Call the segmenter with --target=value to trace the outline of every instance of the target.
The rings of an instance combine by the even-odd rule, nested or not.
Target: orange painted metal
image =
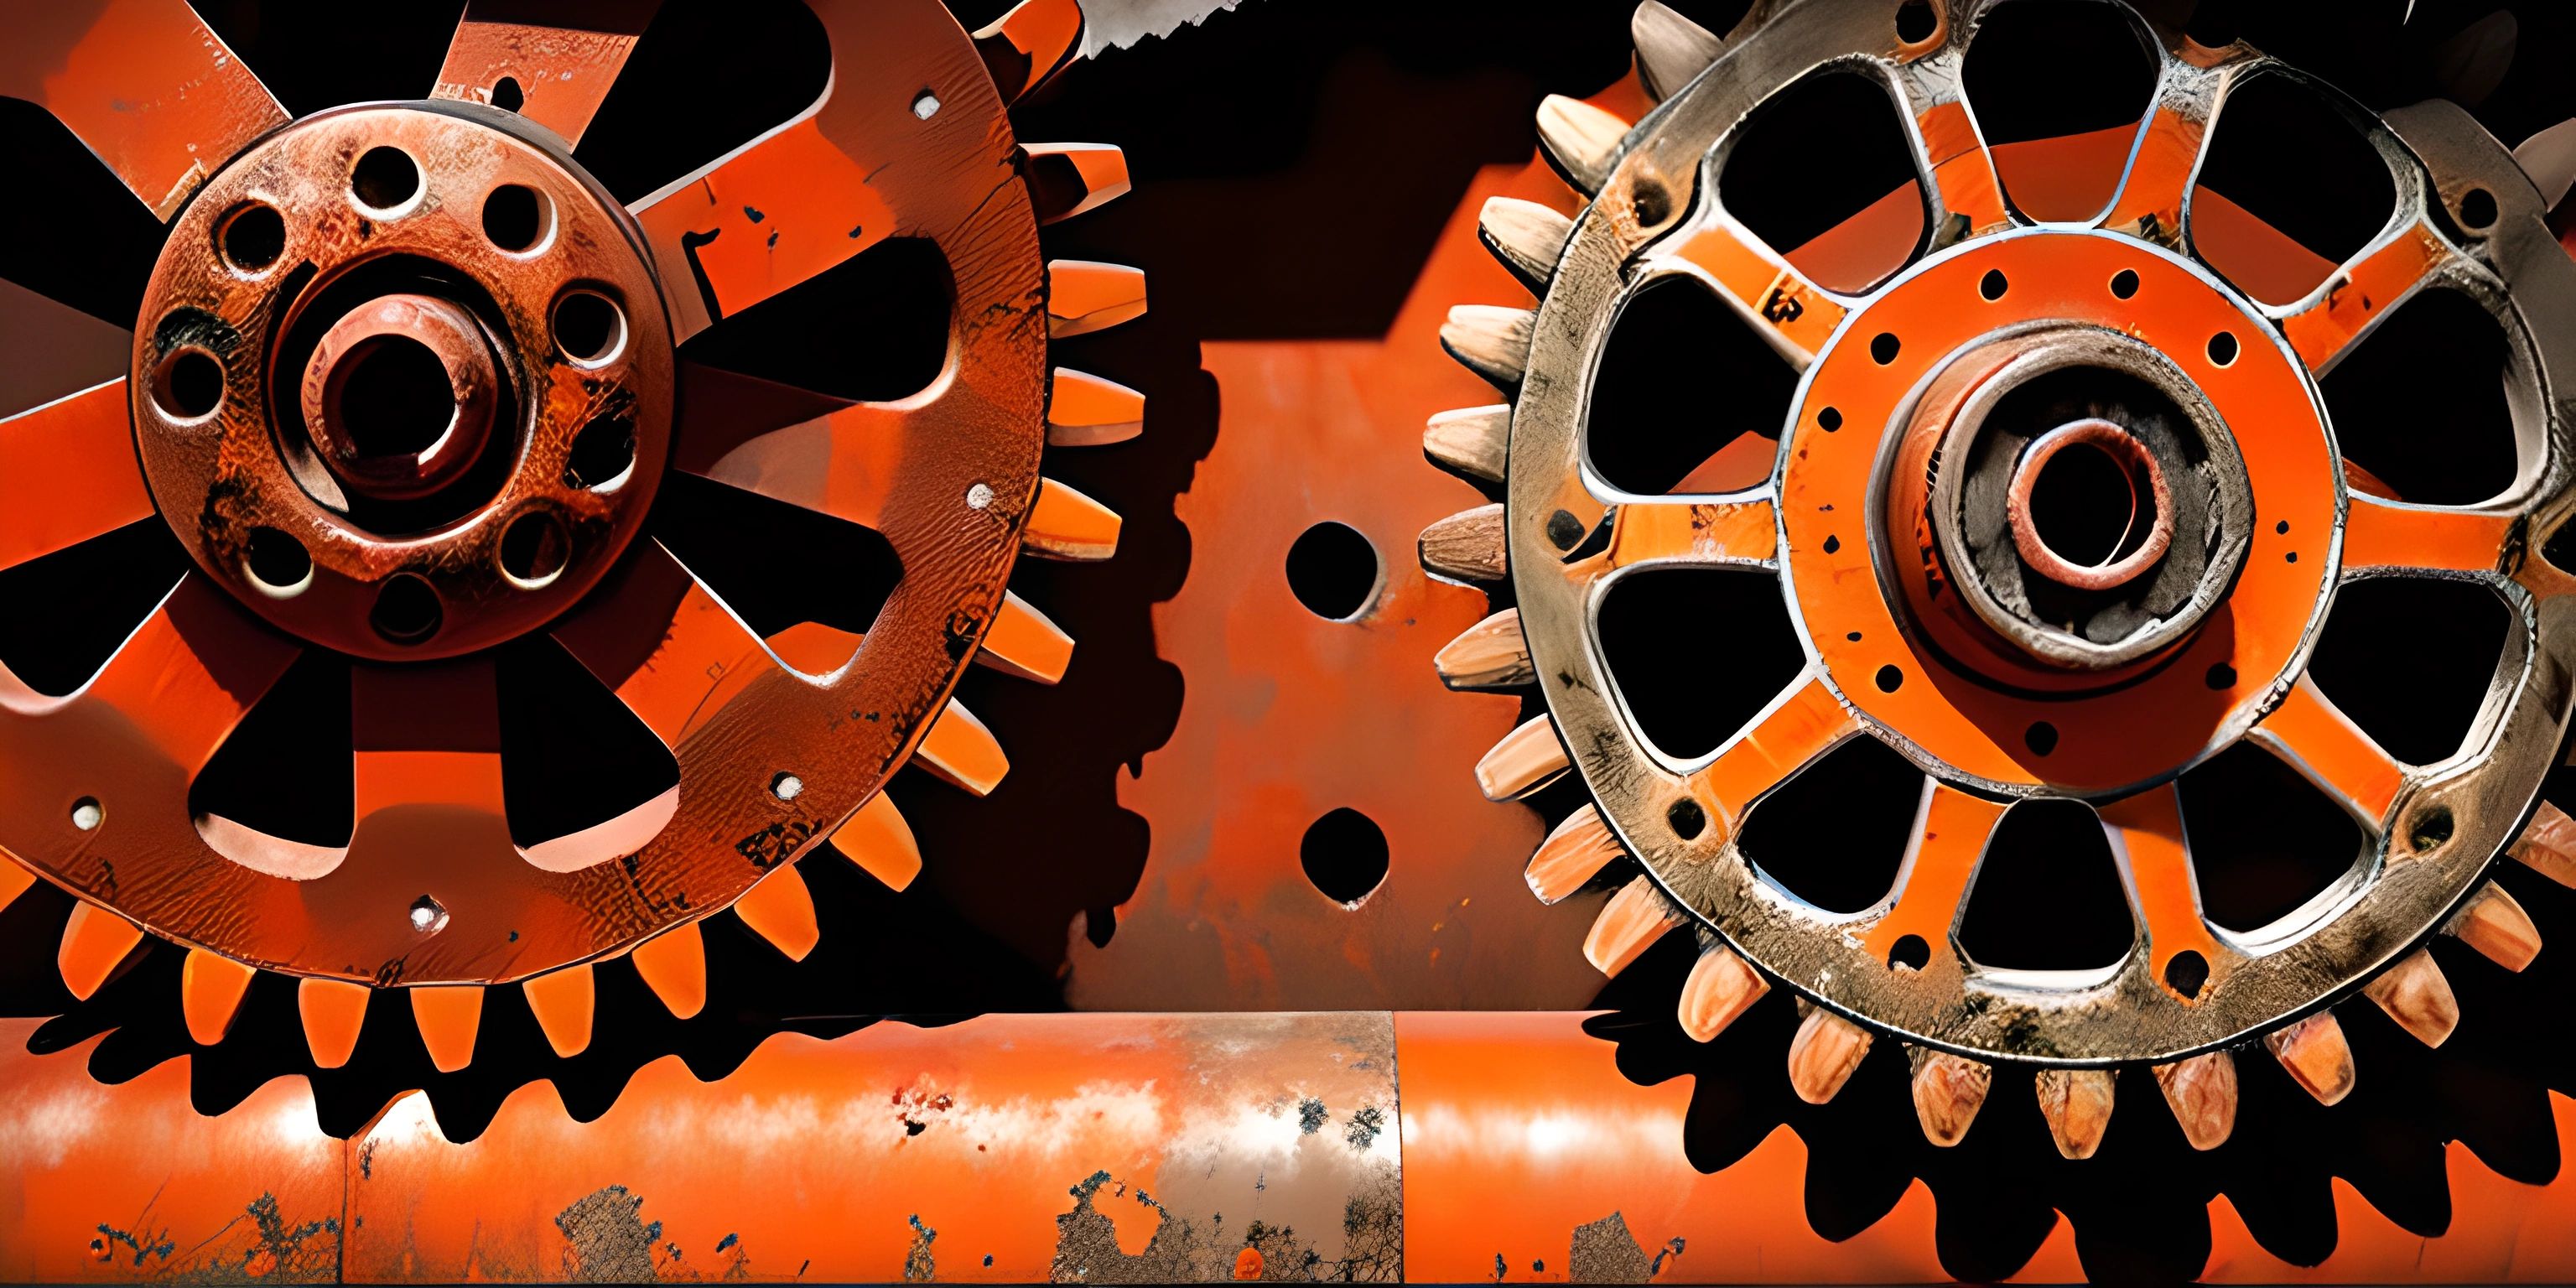
[[[125,383],[122,377],[0,421],[0,508],[15,517],[0,532],[0,569],[5,569],[153,516],[152,497],[133,465]]]
[[[617,78],[634,43],[658,9],[660,0],[623,0],[563,7],[559,23],[527,22],[529,6],[484,1],[469,5],[453,38],[431,97],[490,103],[513,110],[559,134],[568,145],[577,145]]]
[[[1444,357],[1436,337],[1449,305],[1463,300],[1526,300],[1526,291],[1479,243],[1475,220],[1488,196],[1509,195],[1570,210],[1577,204],[1544,162],[1483,170],[1463,198],[1382,340],[1205,344],[1201,358],[1223,392],[1218,437],[1175,509],[1192,534],[1189,580],[1154,613],[1157,649],[1188,678],[1172,739],[1119,784],[1121,802],[1151,824],[1154,852],[1106,947],[1073,941],[1067,987],[1075,1006],[1218,1008],[1285,1006],[1567,1006],[1584,1004],[1600,984],[1579,955],[1587,915],[1550,915],[1530,898],[1519,869],[1543,830],[1527,810],[1491,808],[1476,791],[1477,759],[1519,721],[1512,697],[1448,692],[1431,667],[1432,654],[1488,613],[1482,594],[1427,578],[1413,554],[1417,534],[1433,520],[1478,503],[1479,493],[1421,459],[1423,425],[1438,412],[1495,403],[1495,391]],[[1349,620],[1321,618],[1297,599],[1284,572],[1289,549],[1310,526],[1329,521],[1353,527],[1377,553],[1377,582]],[[1347,906],[1317,889],[1302,870],[1301,837],[1334,809],[1357,810],[1386,834],[1385,881]],[[1598,101],[1612,112],[1642,113],[1631,82]]]

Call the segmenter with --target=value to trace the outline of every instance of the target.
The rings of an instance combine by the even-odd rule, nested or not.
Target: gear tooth
[[[1006,775],[1009,767],[1005,752],[988,727],[960,703],[951,698],[923,738],[916,752],[916,759],[935,776],[976,796],[988,795]]]
[[[2232,1053],[2222,1050],[2155,1067],[2153,1072],[2181,1130],[2195,1150],[2206,1151],[2223,1144],[2232,1133],[2238,1101],[2236,1064]]]
[[[1838,1094],[1866,1056],[1873,1040],[1872,1034],[1838,1014],[1819,1006],[1808,1009],[1788,1051],[1788,1069],[1792,1086],[1801,1099],[1810,1104],[1825,1105]]]
[[[86,902],[76,903],[64,928],[58,954],[58,966],[65,986],[75,998],[86,1001],[128,962],[144,937],[140,927],[107,909]]]
[[[792,863],[775,868],[764,876],[733,904],[734,912],[752,932],[794,961],[802,961],[819,943],[820,934],[814,900],[797,866]]]
[[[1487,799],[1499,802],[1517,798],[1541,787],[1569,769],[1569,761],[1548,716],[1541,715],[1528,720],[1495,744],[1479,761],[1474,771]]]
[[[973,39],[1005,106],[1015,103],[1066,65],[1083,31],[1085,18],[1077,0],[1024,0],[1000,18],[973,33]]]
[[[347,1063],[359,1040],[373,990],[355,982],[308,976],[299,982],[298,1007],[309,1051],[317,1068],[338,1069]]]
[[[2035,1078],[2038,1103],[2061,1156],[2071,1160],[2089,1159],[2099,1148],[2113,1112],[2116,1072],[2111,1069],[2040,1069]]]
[[[2563,886],[2576,887],[2576,818],[2543,800],[2529,824],[2507,851],[2513,858]]]
[[[1721,943],[1704,946],[1686,979],[1677,1004],[1677,1018],[1684,1033],[1696,1042],[1706,1043],[1715,1037],[1770,991],[1767,981],[1737,954]]]
[[[480,985],[442,985],[434,986],[414,986],[408,989],[416,1024],[434,1065],[440,1072],[453,1073],[468,1067],[473,1057],[483,1005],[484,987]]]
[[[1535,315],[1529,310],[1497,305],[1454,305],[1440,331],[1441,345],[1459,362],[1496,386],[1507,389],[1520,385],[1528,362]]]
[[[1506,609],[1492,615],[1458,635],[1435,654],[1434,665],[1444,684],[1454,690],[1493,689],[1525,686],[1536,678],[1516,609]]]
[[[1681,920],[1649,877],[1640,875],[1613,895],[1600,912],[1583,945],[1584,956],[1606,976],[1615,977]]]
[[[1023,551],[1038,557],[1069,561],[1095,561],[1109,559],[1116,551],[1122,520],[1117,513],[1077,490],[1054,479],[1041,479],[1039,490],[1027,516],[1021,539]]]
[[[906,889],[922,869],[922,859],[911,829],[890,799],[880,792],[863,804],[831,837],[833,847],[896,893]]]
[[[0,857],[0,909],[5,909],[36,884],[37,879],[33,871]]]
[[[975,657],[976,662],[1015,677],[1049,685],[1058,683],[1068,668],[1075,641],[1045,615],[1008,591],[988,630]]]
[[[1145,273],[1136,267],[1094,261],[1056,260],[1048,263],[1048,326],[1050,339],[1063,339],[1108,329],[1132,320],[1147,311],[1148,301]]]
[[[1487,482],[1503,482],[1507,465],[1508,436],[1511,408],[1507,403],[1438,413],[1427,424],[1424,437],[1424,453],[1430,461],[1456,474]]]
[[[1536,116],[1543,153],[1567,181],[1586,195],[1596,194],[1606,182],[1630,123],[1609,112],[1574,98],[1551,94],[1544,99]]]
[[[702,929],[696,921],[678,925],[640,943],[630,955],[640,977],[674,1017],[685,1020],[701,1012],[706,1000],[706,965]]]
[[[2520,972],[2537,956],[2542,946],[2541,936],[2526,911],[2502,886],[2491,881],[2452,920],[2445,929],[2461,941],[2509,971]]]
[[[189,949],[183,963],[181,979],[182,1010],[188,1032],[198,1046],[213,1046],[223,1041],[237,1013],[255,973],[254,968],[203,949]]]
[[[1419,540],[1419,558],[1426,571],[1458,581],[1500,581],[1506,576],[1507,566],[1503,525],[1505,508],[1499,503],[1477,507],[1442,519],[1425,528]]]
[[[1047,422],[1048,445],[1062,447],[1104,446],[1136,438],[1142,431],[1146,397],[1139,391],[1095,375],[1060,367],[1054,373]]]
[[[1656,102],[1667,98],[1715,62],[1725,47],[1722,38],[1656,0],[1643,0],[1632,17],[1631,30],[1637,53],[1637,68],[1642,89]]]
[[[2264,1043],[2294,1080],[2325,1106],[2336,1104],[2351,1092],[2357,1077],[2352,1054],[2335,1015],[2329,1008],[2265,1035]]]
[[[2409,1033],[2428,1046],[2439,1047],[2451,1034],[2460,1020],[2459,1004],[2447,979],[2427,949],[2420,948],[2364,986],[2363,993]]]
[[[1026,144],[1026,173],[1038,222],[1049,225],[1087,212],[1129,192],[1131,183],[1123,151],[1114,145],[1080,143]]]
[[[526,1001],[557,1057],[570,1058],[585,1050],[592,1039],[596,997],[594,968],[586,963],[538,975],[523,982],[522,988]]]
[[[1524,877],[1541,903],[1552,905],[1573,894],[1594,878],[1608,862],[1625,854],[1624,848],[1602,819],[1596,805],[1587,803],[1569,814],[1540,845],[1530,859]]]
[[[2576,118],[2556,124],[2531,136],[2512,150],[2512,155],[2538,190],[2545,210],[2554,210],[2576,183]]]
[[[1526,285],[1543,292],[1572,232],[1572,220],[1555,210],[1535,202],[1504,196],[1493,196],[1486,201],[1479,216],[1479,237],[1494,256]]]
[[[1957,1145],[1965,1136],[1989,1094],[1993,1069],[1987,1064],[1955,1054],[1910,1046],[1907,1051],[1911,1068],[1911,1092],[1920,1125],[1929,1143],[1943,1149]]]

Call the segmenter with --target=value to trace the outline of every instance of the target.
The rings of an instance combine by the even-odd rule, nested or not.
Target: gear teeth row
[[[1723,39],[1657,0],[1645,0],[1632,16],[1631,33],[1636,50],[1636,67],[1641,88],[1656,103],[1668,98],[1713,64],[1724,50]]]

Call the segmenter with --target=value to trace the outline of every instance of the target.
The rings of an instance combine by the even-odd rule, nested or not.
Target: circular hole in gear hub
[[[427,580],[416,574],[405,572],[387,579],[379,591],[369,620],[376,633],[389,642],[402,645],[418,645],[434,637],[443,621],[443,609],[435,591]]]
[[[2039,469],[2030,497],[2030,520],[2040,540],[2059,557],[2079,567],[2100,567],[2136,551],[2147,539],[2158,516],[2152,495],[2138,469],[2093,443],[2078,442],[2052,455]]]
[[[339,376],[338,409],[346,432],[361,454],[372,457],[408,456],[426,450],[448,431],[456,415],[456,404],[448,374],[437,356],[425,345],[406,336],[386,335],[368,342],[346,360],[346,374]]]

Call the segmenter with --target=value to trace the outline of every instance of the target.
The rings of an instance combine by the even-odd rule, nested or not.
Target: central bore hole
[[[2152,488],[2124,462],[2096,444],[2077,442],[2062,447],[2043,464],[2031,491],[2030,520],[2039,538],[2058,556],[2077,566],[2097,567],[2127,556],[2146,542],[2156,519]]]
[[[346,359],[338,393],[336,417],[343,433],[363,457],[405,456],[422,452],[438,441],[454,420],[457,407],[447,373],[439,359],[427,346],[405,336],[383,336],[359,348]]]

